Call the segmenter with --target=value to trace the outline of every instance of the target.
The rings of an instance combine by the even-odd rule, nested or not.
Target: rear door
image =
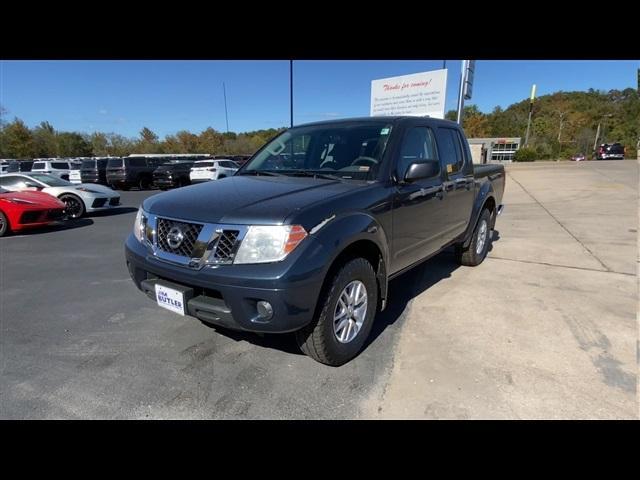
[[[444,199],[442,208],[444,213],[444,225],[440,248],[444,246],[466,231],[471,214],[475,195],[473,170],[471,157],[465,140],[457,128],[437,127],[438,148],[441,161],[444,168]]]

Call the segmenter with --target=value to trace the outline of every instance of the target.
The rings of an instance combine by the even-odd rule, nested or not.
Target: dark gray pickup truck
[[[301,350],[320,362],[337,367],[355,357],[363,347],[378,311],[394,299],[387,296],[389,280],[452,245],[462,265],[478,266],[487,254],[495,221],[502,209],[505,174],[503,165],[474,166],[464,133],[456,123],[425,117],[369,117],[302,125],[285,131],[261,148],[233,177],[155,195],[145,200],[137,215],[133,232],[126,241],[126,263],[135,285],[165,309],[215,325],[252,332],[294,332]]]

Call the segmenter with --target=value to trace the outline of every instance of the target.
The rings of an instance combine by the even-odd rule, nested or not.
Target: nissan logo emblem
[[[179,248],[182,243],[184,239],[184,234],[181,229],[181,228],[177,226],[173,226],[169,231],[167,235],[167,242],[169,246],[173,249]]]

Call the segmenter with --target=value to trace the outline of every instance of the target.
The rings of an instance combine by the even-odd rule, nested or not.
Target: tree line
[[[189,153],[205,153],[225,155],[240,155],[251,154],[284,129],[268,129],[241,133],[229,132],[219,132],[212,128],[208,128],[198,134],[182,130],[161,140],[150,128],[144,127],[137,138],[128,138],[120,134],[98,132],[88,133],[58,131],[49,123],[45,121],[34,128],[30,128],[21,120],[16,118],[11,122],[2,124],[0,131],[0,158],[24,159],[58,157],[119,156],[126,156],[133,153],[164,153],[168,154]]]
[[[619,142],[627,147],[627,158],[635,158],[640,136],[640,96],[638,90],[631,88],[621,90],[611,90],[607,92],[594,90],[570,92],[559,92],[539,97],[534,101],[528,147],[535,159],[565,159],[577,153],[582,153],[588,155],[592,153],[598,127],[600,125],[598,144]],[[468,138],[496,137],[522,137],[524,143],[529,111],[529,98],[504,108],[497,107],[489,114],[481,113],[474,104],[464,108],[463,126]],[[446,113],[446,118],[456,120],[456,111],[451,111]]]
[[[4,120],[6,112],[0,108],[0,158],[20,158],[107,156],[124,156],[134,153],[206,153],[226,155],[251,154],[286,127],[238,133],[218,131],[210,127],[197,134],[184,130],[160,139],[152,130],[144,126],[136,138],[129,138],[119,134],[98,132],[89,133],[58,131],[48,122],[44,121],[34,128],[29,128],[19,117],[10,122]],[[627,156],[634,159],[640,136],[640,96],[637,90],[630,88],[623,90],[572,92],[558,92],[537,98],[534,105],[528,146],[532,157],[538,159],[567,158],[576,153],[591,154],[599,124],[599,143],[621,142],[627,147]],[[481,113],[475,105],[465,106],[463,126],[468,137],[525,137],[530,101],[526,99],[504,108],[496,107],[490,114]],[[445,117],[455,121],[456,112],[451,109]]]

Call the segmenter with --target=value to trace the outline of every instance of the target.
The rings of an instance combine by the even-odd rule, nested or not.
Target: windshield
[[[328,174],[346,179],[369,180],[376,178],[392,127],[389,123],[382,121],[345,124],[328,124],[294,128],[285,132],[273,140],[263,149],[240,171],[239,175],[266,172],[275,172],[287,175],[292,175],[308,173]]]
[[[45,174],[31,173],[29,176],[34,179],[43,183],[51,187],[73,186],[73,184],[67,181],[61,179],[55,176]]]
[[[96,166],[96,160],[83,160],[81,168],[84,169],[94,169]]]

